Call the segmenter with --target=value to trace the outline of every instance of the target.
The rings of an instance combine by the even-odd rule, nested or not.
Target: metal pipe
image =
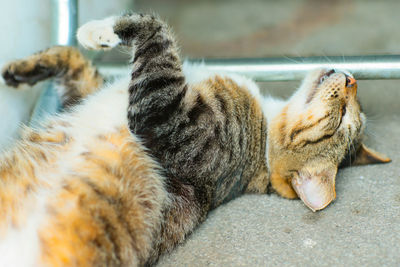
[[[78,9],[77,0],[52,0],[52,34],[51,36],[53,45],[64,45],[73,46],[77,44],[75,34],[78,23]],[[60,101],[53,84],[49,84],[45,90],[41,94],[33,110],[31,118],[30,124],[36,127],[40,127],[40,123],[44,117],[50,114],[55,114],[61,107]]]
[[[344,57],[340,56],[332,57],[306,57],[264,58],[242,59],[220,59],[188,60],[194,63],[204,63],[207,68],[211,70],[232,73],[237,73],[251,78],[258,82],[273,81],[282,81],[301,80],[308,71],[319,67],[341,69],[349,71],[359,80],[378,79],[400,79],[400,55],[373,55],[371,56],[348,56]],[[100,72],[107,76],[118,76],[126,72],[126,66],[116,65],[104,65],[99,65]]]
[[[53,44],[58,45],[68,45],[73,46],[77,44],[75,34],[78,24],[78,5],[77,0],[52,0],[52,40]]]

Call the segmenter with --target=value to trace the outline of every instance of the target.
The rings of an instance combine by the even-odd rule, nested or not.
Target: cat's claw
[[[19,83],[18,82],[15,78],[10,72],[8,69],[4,69],[2,73],[2,78],[5,84],[12,87],[18,87]]]
[[[3,68],[2,73],[2,77],[6,85],[17,88],[21,84],[27,84],[31,86],[38,82],[48,78],[52,76],[51,70],[38,64],[33,66],[27,62],[22,60],[18,60],[20,61],[15,61],[10,63]]]
[[[115,19],[112,17],[103,20],[99,20],[91,21],[85,24],[78,29],[77,36],[78,41],[81,45],[87,49],[98,50],[108,50],[118,45],[121,41],[119,37],[114,33],[113,27]]]

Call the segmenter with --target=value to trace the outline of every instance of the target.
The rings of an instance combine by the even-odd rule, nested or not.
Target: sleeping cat
[[[76,49],[67,47],[54,47],[23,60],[10,63],[3,69],[3,76],[8,84],[16,87],[23,83],[33,84],[46,78],[55,78],[66,109],[63,113],[47,120],[40,129],[24,128],[24,137],[15,148],[4,155],[0,162],[0,253],[2,266],[138,266],[154,264],[161,255],[183,241],[206,217],[209,211],[244,193],[265,193],[270,188],[286,198],[300,198],[313,210],[322,209],[335,198],[334,182],[338,166],[347,156],[357,163],[385,162],[389,159],[365,147],[361,142],[365,119],[356,97],[357,83],[349,73],[332,70],[317,70],[309,74],[295,94],[287,101],[262,98],[255,83],[238,75],[209,73],[201,66],[188,66],[184,72],[177,51],[177,46],[168,26],[159,19],[148,15],[129,14],[84,24],[78,31],[78,40],[85,47],[93,49],[108,49],[118,45],[133,46],[132,75],[102,88],[102,77]]]

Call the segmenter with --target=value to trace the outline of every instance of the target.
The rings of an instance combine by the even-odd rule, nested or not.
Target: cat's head
[[[307,206],[314,211],[324,208],[336,197],[335,186],[335,179],[339,165],[350,158],[354,159],[352,164],[363,164],[389,162],[390,159],[366,147],[361,143],[366,120],[357,98],[357,82],[351,74],[343,71],[319,69],[307,75],[298,91],[291,97],[287,104],[278,115],[269,122],[268,133],[268,163],[270,170],[271,184],[273,189],[279,194],[288,198],[300,197]]]

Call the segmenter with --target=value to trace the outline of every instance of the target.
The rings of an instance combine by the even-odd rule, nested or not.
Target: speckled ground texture
[[[162,267],[171,266],[400,266],[400,81],[359,81],[359,96],[369,120],[367,130],[366,143],[371,147],[390,156],[393,160],[391,164],[348,168],[340,170],[337,179],[337,200],[322,212],[313,213],[300,202],[283,199],[275,195],[246,195],[218,208],[211,213],[206,221],[175,251],[161,259],[158,266]],[[182,54],[194,57],[240,57],[328,55],[347,55],[400,53],[400,31],[398,27],[398,13],[400,1],[322,1],[318,0],[276,1],[251,0],[247,1],[221,1],[137,0],[138,6],[145,11],[152,10],[166,17],[175,30],[182,46]],[[298,82],[282,83],[261,83],[263,91],[274,95],[287,96],[296,88]]]

